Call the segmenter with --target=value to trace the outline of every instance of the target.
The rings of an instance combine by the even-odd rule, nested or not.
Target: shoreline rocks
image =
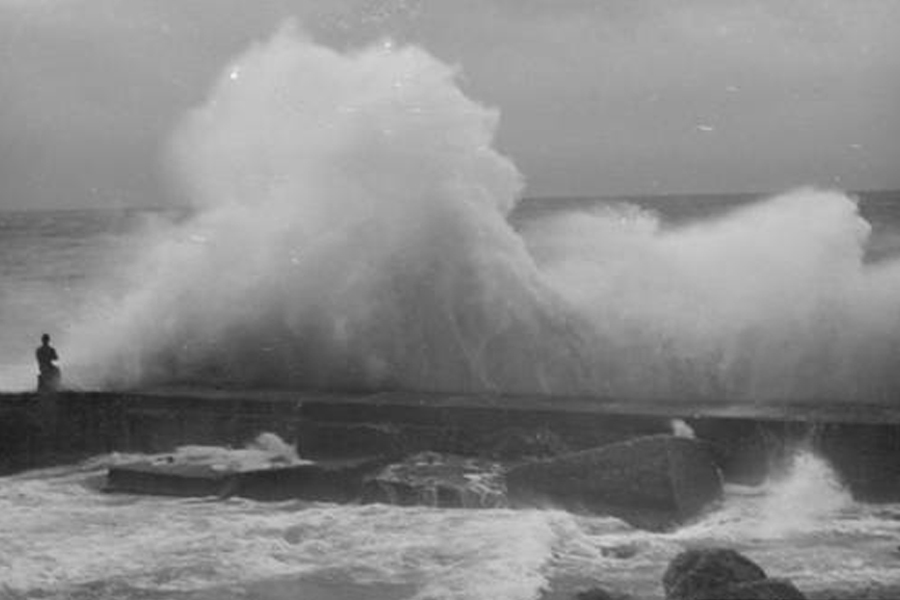
[[[722,495],[722,481],[703,444],[695,440],[658,434],[589,450],[507,466],[498,461],[425,451],[390,462],[385,457],[258,466],[249,470],[229,466],[186,463],[168,455],[168,461],[146,460],[109,468],[108,489],[143,493],[177,495],[241,495],[259,499],[294,498],[336,501],[460,508],[537,507],[550,506],[617,517],[637,527],[652,530],[665,529],[696,517]],[[220,455],[238,452],[221,450]]]
[[[576,592],[573,600],[632,600],[631,596],[608,590],[601,587],[596,587]]]
[[[366,503],[379,502],[401,506],[420,505],[436,507],[469,508],[498,508],[507,506],[506,487],[503,480],[503,466],[499,463],[487,460],[430,452],[422,452],[390,465],[363,479],[361,502]]]
[[[723,491],[721,476],[704,444],[692,439],[667,435],[641,437],[584,451],[566,454],[550,459],[526,463],[511,468],[505,475],[511,503],[515,506],[553,506],[576,512],[611,515],[622,519],[637,527],[654,530],[666,529],[697,517],[709,506],[721,498]]]
[[[666,600],[805,600],[805,596],[787,579],[770,579],[762,568],[750,559],[732,549],[712,547],[686,550],[671,560],[663,576],[662,581]]]
[[[235,496],[265,501],[279,501],[293,499],[336,502],[353,502],[361,495],[363,476],[386,464],[380,457],[323,461],[299,461],[295,464],[262,464],[244,468],[220,460],[204,461],[191,461],[177,455],[168,454],[155,456],[109,467],[103,491],[169,496],[225,498]]]

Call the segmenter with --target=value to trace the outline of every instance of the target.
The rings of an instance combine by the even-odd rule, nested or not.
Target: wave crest
[[[513,228],[507,219],[524,185],[515,165],[492,147],[499,113],[467,98],[456,85],[456,72],[419,48],[381,44],[343,54],[314,43],[289,23],[267,41],[253,46],[224,69],[205,104],[189,114],[173,136],[171,168],[198,209],[196,216],[162,233],[146,260],[134,269],[141,281],[111,316],[87,320],[70,344],[92,349],[79,376],[89,384],[128,385],[185,382],[265,387],[392,388],[464,392],[482,391],[719,399],[882,398],[897,386],[892,360],[898,345],[900,268],[895,262],[869,266],[862,261],[870,227],[859,215],[855,199],[838,192],[798,189],[713,220],[675,228],[664,227],[654,215],[631,208],[572,211]]]

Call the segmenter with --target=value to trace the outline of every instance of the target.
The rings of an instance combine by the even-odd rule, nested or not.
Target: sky
[[[0,0],[0,209],[159,206],[178,202],[163,169],[166,144],[186,111],[202,103],[219,72],[251,43],[268,38],[285,19],[293,18],[320,43],[349,50],[389,37],[399,44],[413,43],[459,69],[459,84],[469,96],[501,111],[496,146],[513,160],[525,176],[527,196],[607,196],[656,193],[768,192],[806,184],[854,190],[900,188],[900,1],[894,0],[700,0],[679,3],[666,0],[57,0]]]

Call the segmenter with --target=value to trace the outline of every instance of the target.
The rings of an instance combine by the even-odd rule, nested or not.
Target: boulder
[[[721,477],[705,445],[697,440],[669,435],[653,435],[514,466],[506,473],[506,482],[511,503],[518,506],[553,506],[573,511],[616,516],[638,527],[650,529],[665,529],[695,517],[723,494]]]
[[[612,592],[600,587],[597,587],[577,592],[574,597],[574,600],[630,600],[631,597],[625,594]]]
[[[404,506],[417,505],[464,508],[491,508],[507,506],[502,466],[496,462],[433,452],[421,452],[407,458],[401,462],[389,465],[364,479],[362,502],[379,502]]]
[[[610,591],[600,587],[596,587],[578,592],[574,595],[574,600],[631,600],[631,596]]]
[[[759,565],[734,550],[726,548],[701,548],[687,550],[676,556],[669,564],[663,576],[663,584],[666,600],[697,600],[719,598],[715,594],[727,588],[766,580],[766,573]]]

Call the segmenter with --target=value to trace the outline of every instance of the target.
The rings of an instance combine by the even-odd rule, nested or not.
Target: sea
[[[0,477],[0,598],[8,599],[513,600],[562,600],[585,588],[599,586],[645,600],[663,599],[661,577],[669,560],[685,548],[710,545],[735,547],[775,576],[789,578],[811,598],[892,598],[900,594],[900,504],[868,504],[854,500],[827,461],[799,447],[794,457],[758,486],[727,485],[724,501],[696,521],[664,534],[641,531],[613,518],[579,515],[557,510],[457,509],[201,498],[183,499],[100,493],[107,467],[136,458],[132,455],[106,454],[83,462]],[[798,190],[779,194],[522,200],[505,218],[539,270],[554,271],[562,290],[567,256],[597,255],[610,282],[620,282],[627,269],[643,282],[634,294],[657,295],[656,302],[640,303],[630,291],[622,302],[604,284],[591,287],[613,306],[634,308],[592,318],[670,323],[659,314],[672,308],[671,295],[700,268],[723,307],[742,306],[745,299],[784,326],[784,312],[820,315],[797,293],[812,285],[845,321],[835,324],[846,337],[870,330],[856,322],[855,291],[860,286],[878,295],[892,286],[862,280],[885,277],[893,282],[893,266],[900,256],[900,194]],[[212,225],[197,220],[196,210],[129,210],[0,212],[0,391],[16,391],[34,387],[33,353],[43,332],[50,333],[60,355],[64,381],[72,387],[106,385],[81,358],[128,354],[145,343],[151,329],[130,327],[111,353],[95,354],[89,344],[116,337],[117,329],[143,317],[134,298],[156,291],[187,294],[191,305],[199,299],[171,283],[172,271],[141,262],[152,252],[193,269],[184,249],[207,248]],[[752,377],[734,375],[741,361],[718,366],[729,386],[714,388],[738,403],[756,391]],[[393,369],[393,380],[421,384],[429,377],[421,363],[403,363],[399,354],[371,368],[377,373]],[[264,296],[244,295],[240,316],[273,309],[261,299],[294,292],[257,279]],[[193,382],[212,386],[249,384],[258,379],[220,378],[221,371],[192,371]],[[202,281],[211,295],[202,309],[217,312],[216,294],[241,283]],[[676,327],[656,351],[690,347],[697,337],[678,338]],[[854,340],[867,361],[895,359],[874,354],[890,347]],[[881,387],[845,387],[891,402],[889,377]],[[659,375],[660,363],[637,350],[628,359]],[[715,288],[747,280],[737,300]],[[900,314],[899,294],[886,303],[861,303],[866,312],[889,305]],[[183,376],[184,370],[156,370],[152,382]],[[152,313],[152,326],[167,331],[166,311]],[[284,317],[282,328],[321,335]],[[841,362],[843,380],[854,382],[853,363]],[[737,337],[738,343],[768,347],[765,339]],[[630,391],[631,379],[599,391]],[[707,370],[690,368],[679,373],[690,381]],[[429,357],[438,369],[441,356],[451,357],[445,348]],[[803,337],[803,343],[816,345],[832,338]],[[261,353],[279,362],[286,356],[269,349]],[[831,356],[816,346],[805,358]],[[372,306],[394,307],[402,295]],[[261,270],[272,259],[252,256]],[[242,232],[228,225],[224,230],[241,240]],[[694,249],[715,254],[700,262]],[[212,328],[221,345],[231,338]],[[512,352],[516,348],[498,345],[491,352]],[[710,390],[705,383],[677,389]],[[884,317],[881,328],[893,328],[892,318]],[[226,244],[227,261],[238,260]],[[575,305],[583,293],[566,295]],[[167,311],[185,310],[163,301]],[[408,318],[414,302],[401,306]]]

